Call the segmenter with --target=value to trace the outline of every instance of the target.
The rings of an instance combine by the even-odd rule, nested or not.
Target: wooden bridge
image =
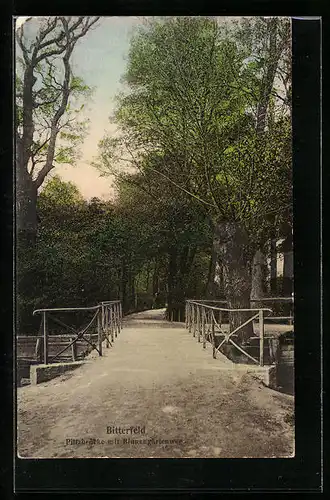
[[[214,359],[212,342],[201,343],[189,330],[189,324],[168,322],[164,318],[164,310],[152,310],[122,318],[120,307],[109,304],[99,308],[95,319],[98,330],[96,338],[102,342],[86,356],[83,366],[43,384],[18,388],[18,453],[24,457],[193,457],[258,457],[291,456],[293,452],[293,398],[262,386],[249,372],[249,365],[234,364],[219,351]],[[269,332],[273,325],[265,325],[265,332]],[[287,325],[278,325],[278,329],[287,329]],[[111,321],[115,317],[116,330]],[[83,335],[89,341],[86,330]]]
[[[17,377],[19,386],[22,379],[29,379],[30,365],[82,360],[94,349],[102,356],[103,343],[106,339],[106,348],[110,346],[122,328],[122,306],[119,300],[103,302],[93,307],[40,309],[33,311],[34,315],[41,314],[41,320],[38,336],[17,336]],[[78,328],[71,326],[68,321],[63,321],[62,317],[81,313],[87,318],[87,324]],[[54,329],[54,325],[60,328],[60,334],[51,333]],[[63,334],[63,331],[68,331],[68,334]]]
[[[214,359],[220,351],[235,362],[255,363],[261,366],[265,364],[271,365],[278,362],[279,352],[278,334],[284,330],[279,327],[279,321],[287,320],[290,326],[293,322],[293,312],[290,306],[290,316],[271,316],[272,309],[261,307],[263,302],[271,305],[280,302],[288,303],[292,307],[293,300],[289,298],[267,298],[258,300],[259,308],[241,309],[229,309],[225,301],[205,300],[186,300],[185,317],[185,325],[202,344],[205,350],[207,342],[212,343],[212,354]],[[38,309],[34,311],[33,315],[39,314],[41,318],[39,334],[35,336],[17,336],[18,385],[22,378],[28,379],[30,366],[36,364],[44,364],[82,360],[94,349],[102,356],[103,342],[106,341],[106,348],[110,347],[122,328],[123,318],[121,302],[117,300],[104,302],[92,307]],[[88,316],[87,324],[78,328],[71,325],[63,320],[63,316],[78,315],[82,313]],[[251,324],[255,335],[250,338],[247,345],[241,346],[238,337],[240,332],[247,324]],[[230,324],[242,311],[245,315],[245,320],[231,329]],[[60,328],[60,332],[52,333],[54,326]],[[265,322],[270,320],[272,326],[265,326]]]

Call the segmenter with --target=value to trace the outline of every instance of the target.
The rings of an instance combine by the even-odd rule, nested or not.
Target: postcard
[[[213,17],[209,16],[127,17],[54,16],[50,17],[18,17],[15,22],[16,232],[16,300],[17,320],[15,340],[17,417],[17,456],[23,459],[102,458],[294,458],[295,452],[294,377],[294,303],[292,165],[292,76],[291,17]]]

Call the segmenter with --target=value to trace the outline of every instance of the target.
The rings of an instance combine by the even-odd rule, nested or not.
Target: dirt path
[[[21,457],[47,458],[64,457],[273,457],[293,456],[293,398],[264,387],[242,369],[236,368],[223,355],[213,361],[209,347],[205,350],[181,325],[164,322],[158,310],[133,315],[126,321],[123,329],[112,348],[104,349],[104,357],[98,357],[93,352],[85,364],[71,373],[39,385],[18,388],[18,450]],[[128,429],[129,434],[109,434],[107,427]],[[146,431],[131,435],[131,425]]]

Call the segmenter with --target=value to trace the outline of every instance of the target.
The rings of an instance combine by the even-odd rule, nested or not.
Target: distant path
[[[206,350],[184,328],[184,324],[165,322],[163,309],[135,314],[125,318],[124,327],[112,348],[104,349],[104,356],[99,358],[95,352],[90,355],[86,364],[75,371],[43,384],[18,388],[18,417],[19,455],[25,457],[217,457],[258,457],[289,456],[293,450],[293,397],[263,387],[242,369],[236,368],[221,355],[213,361],[209,345]],[[146,435],[107,435],[107,426],[126,428],[132,426],[146,427]],[[122,444],[122,439],[130,437],[136,440],[148,439],[149,443]],[[72,439],[84,439],[86,443],[79,442],[65,441]],[[173,441],[167,444],[159,440]]]

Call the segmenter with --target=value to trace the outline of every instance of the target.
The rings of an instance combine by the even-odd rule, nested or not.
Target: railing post
[[[104,305],[105,304],[101,303],[101,326],[104,331],[105,324],[104,311]]]
[[[214,319],[215,321],[214,314],[212,311],[211,320],[211,326],[212,344],[212,355],[215,360],[216,358],[215,339],[215,324]]]
[[[187,329],[187,304],[185,301],[185,303],[184,312],[185,310],[184,314],[185,322],[184,320],[185,324],[185,328]]]
[[[198,338],[199,324],[199,307],[200,306],[196,305],[196,332]]]
[[[294,306],[293,299],[290,304],[289,315],[290,313],[289,325],[292,325],[293,324],[294,310]]]
[[[114,322],[113,313],[113,309],[112,304],[109,304],[109,324],[111,333],[111,337],[112,341],[114,341],[115,333]]]
[[[187,307],[188,321],[188,329],[189,333],[191,333],[192,321],[192,305],[189,301],[189,303],[187,303]]]
[[[48,335],[47,326],[46,311],[43,311],[43,328],[44,346],[44,364],[48,364]]]
[[[197,336],[196,335],[196,317],[195,304],[192,304],[192,321],[193,333],[193,337]]]
[[[114,303],[113,308],[114,315],[113,313],[114,321],[114,326],[116,334],[117,337],[119,333],[118,326],[118,318],[117,307],[117,303]]]
[[[113,316],[114,326],[116,337],[117,337],[119,332],[118,330],[117,313],[117,305],[115,302],[113,305]]]
[[[203,347],[205,350],[206,346],[206,334],[205,336],[206,330],[206,321],[207,319],[206,314],[206,310],[203,306],[202,311],[202,315],[203,319],[202,324],[202,333]]]
[[[120,328],[120,304],[118,301],[116,304],[116,313],[117,329],[119,335],[121,329]]]
[[[200,342],[201,324],[201,310],[200,306],[197,306],[197,338],[198,342]]]
[[[97,315],[97,325],[98,339],[98,343],[99,355],[102,356],[102,334],[101,321],[101,317],[102,311],[99,307]]]
[[[120,307],[120,329],[122,329],[122,321],[123,315],[122,308],[122,304],[121,302],[119,303]]]
[[[117,338],[118,333],[116,325],[116,317],[115,304],[113,304],[111,305],[112,313],[113,325],[115,332],[115,337]]]
[[[105,325],[106,333],[106,347],[108,348],[110,347],[109,334],[109,329],[108,312],[108,306],[106,303],[104,310]]]
[[[193,303],[192,305],[189,301],[188,306],[188,313],[189,321],[189,325],[188,330],[189,328],[189,333],[191,333],[192,329],[192,319]]]
[[[41,339],[39,338],[37,338],[36,346],[35,350],[35,354],[36,360],[39,364],[40,363],[42,362],[42,357],[41,359],[42,354],[41,349]]]
[[[264,318],[263,316],[264,312],[263,310],[259,310],[259,328],[260,348],[260,366],[263,366],[264,364]]]
[[[192,332],[193,322],[193,304],[191,303],[189,303],[189,307],[188,311],[189,317],[189,330],[190,334]]]
[[[114,340],[114,331],[113,318],[112,307],[110,303],[109,308],[109,319],[110,327],[111,337],[112,343]]]

